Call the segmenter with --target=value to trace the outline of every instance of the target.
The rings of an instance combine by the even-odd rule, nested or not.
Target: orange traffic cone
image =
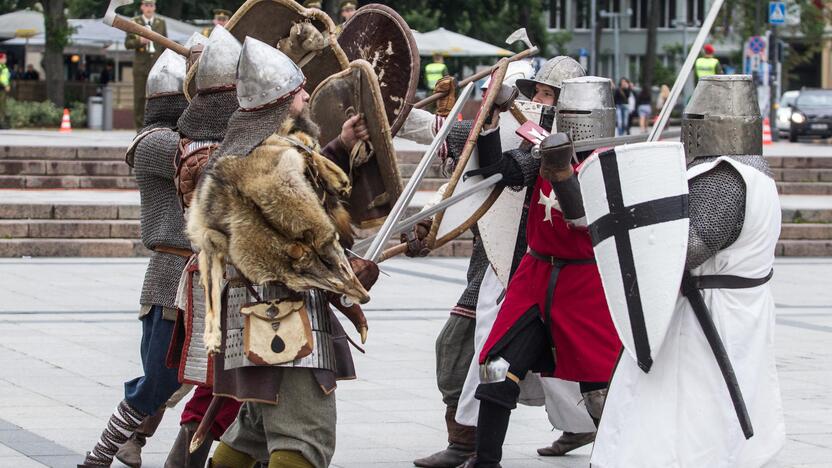
[[[64,111],[61,126],[59,132],[62,133],[70,133],[72,132],[70,116],[70,112],[68,108],[65,108]]]
[[[763,125],[763,145],[769,145],[773,144],[772,136],[772,132],[770,124],[769,118],[764,118]]]

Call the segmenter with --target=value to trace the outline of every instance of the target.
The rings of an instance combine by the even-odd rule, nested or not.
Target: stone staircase
[[[140,241],[138,197],[132,172],[123,160],[123,148],[113,147],[0,146],[0,189],[18,189],[0,191],[0,257],[43,256],[63,256],[118,257],[143,256],[149,254]],[[832,203],[810,209],[783,204],[783,228],[777,252],[781,256],[832,256]],[[780,192],[785,196],[832,196],[832,158],[814,157],[769,157],[770,163]],[[469,256],[472,246],[469,232],[461,238],[435,251],[434,256]],[[400,151],[398,155],[402,178],[409,179],[422,156],[422,151]],[[438,164],[433,164],[419,189],[433,192],[447,180],[439,174]],[[25,195],[31,193],[45,195],[37,199],[28,199]],[[95,190],[55,190],[43,193],[43,189],[99,189]],[[79,200],[78,194],[89,194],[85,199]]]

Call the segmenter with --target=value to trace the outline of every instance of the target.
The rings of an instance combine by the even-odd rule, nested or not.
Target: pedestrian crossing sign
[[[770,1],[769,4],[769,23],[773,25],[784,24],[786,20],[786,7],[785,2],[779,1]]]

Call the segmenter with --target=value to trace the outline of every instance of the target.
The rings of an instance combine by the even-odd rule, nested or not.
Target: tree
[[[64,6],[64,0],[42,0],[45,28],[45,42],[44,65],[48,99],[59,108],[64,108],[64,69],[63,50],[69,42],[72,31],[68,24]]]
[[[661,0],[650,0],[648,7],[647,38],[645,60],[642,69],[641,83],[642,89],[651,90],[654,82],[655,71],[657,62],[657,40],[658,26],[660,14]]]

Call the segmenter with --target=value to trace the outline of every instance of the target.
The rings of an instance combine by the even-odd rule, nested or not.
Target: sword
[[[643,134],[601,138],[576,142],[574,144],[575,151],[580,152],[591,151],[599,148],[620,146],[621,145],[638,143],[648,141],[649,137],[648,132]],[[681,130],[672,130],[663,133],[662,138],[667,139],[676,138],[681,136]]]
[[[711,315],[700,291],[692,285],[690,272],[685,272],[682,281],[683,293],[690,303],[697,319],[716,360],[728,390],[740,425],[746,439],[750,439],[754,434],[753,429],[740,387],[728,355]]]
[[[217,395],[213,395],[212,399],[190,442],[189,448],[189,452],[193,453],[205,442],[205,438],[219,411],[222,406],[229,398],[227,397]]]
[[[474,84],[469,84],[463,90],[451,111],[445,119],[444,123],[420,161],[399,198],[398,198],[391,211],[365,255],[365,259],[375,262],[381,254],[384,244],[390,236],[390,232],[402,215],[412,199],[420,182],[424,177],[431,164],[434,155],[447,136],[456,117],[460,112],[464,104],[470,97],[473,91]]]
[[[685,61],[679,73],[675,82],[654,126],[651,128],[650,135],[647,141],[653,142],[659,140],[662,133],[669,120],[673,108],[692,71],[696,59],[709,33],[725,0],[714,0],[712,5],[697,35]]]
[[[138,35],[158,44],[164,48],[168,48],[185,57],[189,55],[189,49],[162,35],[148,28],[133,22],[117,15],[115,10],[119,7],[133,3],[133,0],[110,0],[108,8],[103,19],[103,23],[120,30]]]

